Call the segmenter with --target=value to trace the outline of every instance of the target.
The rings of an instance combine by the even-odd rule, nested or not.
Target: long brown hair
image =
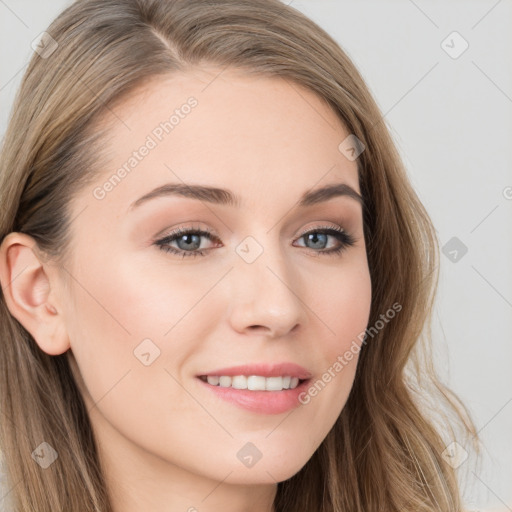
[[[366,147],[357,159],[361,192],[365,200],[364,229],[372,287],[370,327],[396,302],[402,310],[362,346],[353,386],[347,402],[331,431],[305,466],[290,479],[279,483],[274,504],[276,512],[460,511],[462,503],[455,469],[441,456],[449,441],[457,439],[464,445],[456,430],[477,441],[476,429],[464,404],[437,379],[430,352],[430,323],[439,270],[438,242],[430,219],[412,187],[382,116],[355,66],[333,38],[297,10],[276,0],[77,0],[48,27],[47,52],[52,55],[33,55],[18,92],[0,155],[0,241],[13,230],[31,235],[41,250],[57,262],[64,262],[70,247],[68,202],[101,172],[98,121],[117,102],[152,78],[204,64],[278,77],[311,90],[328,103],[346,126]],[[0,302],[0,438],[11,499],[17,512],[109,512],[111,507],[90,422],[64,353],[53,357],[43,352],[30,335],[9,312],[3,296]],[[58,459],[44,472],[31,458],[32,451],[44,441],[58,449]],[[442,427],[430,416],[435,408],[445,404]]]

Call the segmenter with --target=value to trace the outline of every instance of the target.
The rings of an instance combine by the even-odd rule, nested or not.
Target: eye
[[[211,240],[220,241],[213,233],[207,230],[192,228],[179,228],[154,243],[161,249],[161,250],[184,257],[204,256],[205,250],[199,250],[201,243],[201,237],[205,237]],[[169,244],[177,242],[178,248],[173,247]]]
[[[312,242],[314,246],[313,249],[323,249],[329,237],[335,238],[338,242],[338,246],[327,250],[315,251],[325,255],[334,255],[339,254],[346,249],[354,245],[356,241],[356,239],[342,228],[338,227],[326,226],[324,227],[319,227],[302,234],[299,239],[304,239],[308,242]]]
[[[206,238],[211,241],[221,242],[211,231],[194,228],[178,228],[164,237],[154,242],[163,251],[185,257],[203,256],[212,248],[204,249],[200,249],[202,237]],[[355,244],[356,239],[343,229],[338,227],[326,227],[317,228],[303,233],[298,239],[305,239],[307,243],[312,243],[314,247],[310,247],[314,252],[325,255],[333,255],[338,254],[347,248]],[[330,236],[338,241],[337,247],[324,250]],[[176,243],[177,247],[172,247],[172,243]]]

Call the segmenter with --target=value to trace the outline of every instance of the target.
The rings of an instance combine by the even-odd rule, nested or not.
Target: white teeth
[[[221,387],[230,387],[231,385],[231,377],[227,376],[220,376],[219,381],[220,379],[219,383]]]
[[[279,391],[283,389],[283,378],[281,377],[270,377],[265,379],[265,389],[268,391],[272,391],[276,390]]]
[[[247,381],[247,387],[249,390],[258,391],[265,391],[266,389],[266,381],[265,377],[259,376],[248,376]]]
[[[207,376],[207,382],[212,385],[218,385],[220,380],[218,376]]]
[[[287,376],[271,377],[266,378],[262,376],[250,375],[252,376],[237,375],[239,376],[207,376],[206,381],[211,385],[223,387],[231,387],[235,389],[246,389],[256,391],[280,391],[284,389],[293,389],[297,387],[299,383],[299,379],[296,377]]]
[[[243,375],[239,375],[239,376],[232,377],[232,379],[231,386],[236,389],[247,389],[248,386],[247,381],[247,377]]]

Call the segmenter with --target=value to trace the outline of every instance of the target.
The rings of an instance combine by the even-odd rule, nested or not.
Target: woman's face
[[[82,391],[105,462],[127,486],[146,479],[150,487],[156,469],[174,481],[203,478],[205,495],[214,487],[209,479],[227,484],[272,484],[290,478],[306,464],[336,421],[349,395],[356,369],[360,334],[369,320],[371,285],[363,233],[362,204],[349,194],[321,194],[301,205],[302,196],[327,186],[347,185],[360,195],[356,160],[347,158],[338,147],[349,134],[331,109],[310,91],[278,78],[250,77],[239,72],[214,70],[193,72],[153,82],[107,114],[112,126],[104,146],[110,159],[97,183],[81,191],[71,202],[73,256],[64,266],[69,273],[61,305],[71,350],[67,352]],[[312,377],[298,391],[243,390],[212,386],[198,377],[240,365],[262,365],[269,371],[281,363],[300,365]],[[264,367],[233,371],[239,375],[265,376]],[[247,379],[257,386],[281,385],[280,379]],[[294,368],[276,367],[277,375],[294,376]],[[217,190],[195,192],[187,187],[210,187]],[[178,229],[191,232],[168,238]],[[342,357],[352,346],[353,359]],[[243,386],[244,378],[232,382]],[[227,201],[228,194],[238,201]]]

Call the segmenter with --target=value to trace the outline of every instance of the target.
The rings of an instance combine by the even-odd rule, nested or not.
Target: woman
[[[437,277],[437,242],[431,221],[409,182],[379,110],[353,64],[330,36],[299,12],[275,0],[237,1],[77,0],[52,23],[34,55],[22,83],[2,149],[0,192],[2,201],[0,267],[2,287],[1,440],[13,511],[245,510],[250,511],[458,511],[462,506],[455,469],[445,450],[468,445],[456,429],[476,440],[476,431],[465,407],[436,380],[423,330],[429,324]],[[443,402],[452,415],[441,427],[427,406]]]

